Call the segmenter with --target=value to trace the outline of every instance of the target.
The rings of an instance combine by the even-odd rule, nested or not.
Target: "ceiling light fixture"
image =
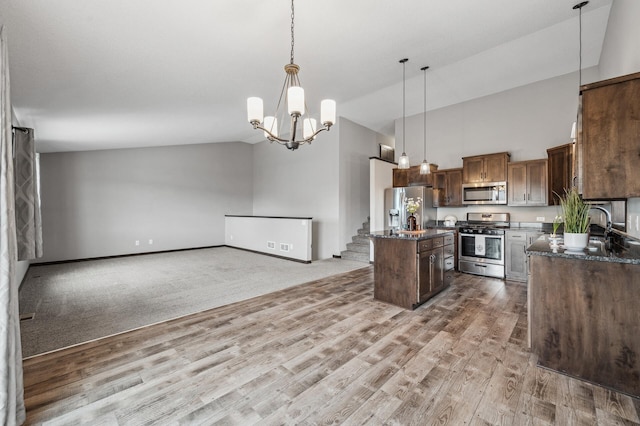
[[[582,64],[582,8],[587,5],[590,1],[584,1],[574,5],[572,9],[579,9],[579,77],[578,94],[578,98],[580,95],[580,89],[582,82],[581,76]],[[576,143],[577,135],[577,126],[579,111],[572,126],[571,133],[571,139]]]
[[[409,169],[410,165],[408,156],[406,155],[405,146],[405,86],[405,74],[407,58],[398,61],[403,65],[403,116],[402,123],[403,131],[402,135],[403,143],[403,151],[399,159],[398,164],[398,169]]]
[[[253,128],[262,130],[267,139],[285,146],[291,150],[297,149],[300,145],[312,142],[320,131],[328,130],[335,123],[336,113],[336,104],[334,100],[326,99],[321,102],[321,121],[323,127],[317,128],[316,119],[310,118],[303,91],[298,74],[300,67],[294,63],[294,1],[291,0],[291,46],[290,63],[284,66],[286,74],[284,85],[273,116],[263,116],[263,99],[256,97],[247,98],[248,121],[252,124]],[[283,105],[281,112],[281,106],[283,98],[287,104],[290,121],[290,129],[289,138],[285,139],[278,136],[278,116],[283,123],[285,117]],[[303,132],[302,139],[296,140],[300,118],[303,122]]]
[[[429,69],[429,65],[421,68],[424,74],[424,118],[423,122],[424,126],[423,130],[424,140],[424,157],[423,161],[420,166],[420,174],[425,175],[430,174],[430,165],[426,158],[427,144],[426,128],[427,128],[426,124],[427,120],[427,104],[426,100],[427,96],[427,87],[426,70]]]

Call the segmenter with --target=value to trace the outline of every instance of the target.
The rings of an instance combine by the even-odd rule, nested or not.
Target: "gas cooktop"
[[[467,213],[467,225],[460,228],[460,233],[472,234],[476,234],[499,235],[504,234],[505,229],[509,228],[510,225],[509,220],[509,213]]]

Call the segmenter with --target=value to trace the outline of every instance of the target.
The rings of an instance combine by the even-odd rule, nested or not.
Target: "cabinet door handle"
[[[523,200],[526,201],[526,194],[523,194]]]

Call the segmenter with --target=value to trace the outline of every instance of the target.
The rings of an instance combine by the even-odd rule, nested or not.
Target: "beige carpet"
[[[247,299],[318,279],[368,266],[364,263],[338,259],[328,259],[305,264],[226,247],[213,248],[49,265],[31,266],[20,289],[20,314],[35,313],[34,319],[21,322],[23,357],[35,355],[162,321]]]

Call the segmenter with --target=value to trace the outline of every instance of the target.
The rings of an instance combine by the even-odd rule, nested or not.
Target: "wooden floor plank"
[[[270,424],[478,424],[638,424],[639,400],[538,367],[536,357],[526,349],[526,285],[457,273],[452,285],[427,303],[411,311],[373,300],[373,269],[369,267],[255,298],[27,359],[24,363],[25,396],[28,424]]]

